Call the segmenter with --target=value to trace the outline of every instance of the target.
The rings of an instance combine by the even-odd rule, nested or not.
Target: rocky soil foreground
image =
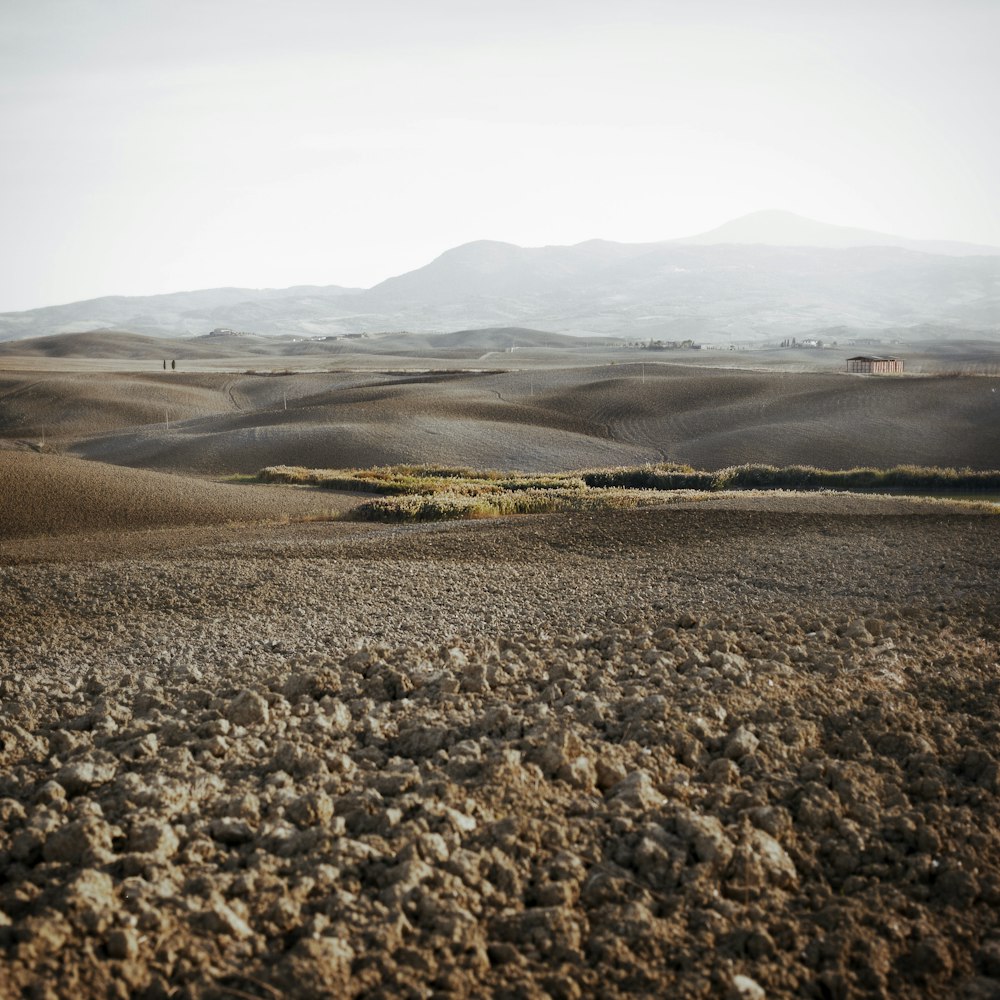
[[[103,562],[60,561],[0,569],[0,996],[63,997],[505,996],[962,997],[1000,997],[1000,620],[996,614],[1000,518],[968,515],[855,516],[672,509],[665,512],[561,517],[413,529],[315,525],[266,529],[257,539]]]

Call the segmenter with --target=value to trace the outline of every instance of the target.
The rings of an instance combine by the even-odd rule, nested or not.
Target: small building
[[[877,374],[888,374],[903,373],[903,360],[893,357],[855,356],[847,359],[847,373]]]

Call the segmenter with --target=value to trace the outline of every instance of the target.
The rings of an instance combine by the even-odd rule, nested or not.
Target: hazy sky
[[[760,208],[785,208],[814,218],[913,236],[1000,244],[1000,0],[531,0],[0,0],[0,310],[27,308],[107,294],[142,294],[226,285],[369,284],[422,264],[451,246],[483,237],[534,246],[602,238],[639,242],[690,235]]]

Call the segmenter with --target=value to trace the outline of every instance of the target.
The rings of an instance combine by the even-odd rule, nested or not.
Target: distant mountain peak
[[[881,232],[820,222],[787,210],[767,209],[753,212],[729,221],[716,228],[700,234],[671,241],[681,245],[714,245],[729,244],[834,248],[872,247],[877,246],[896,247],[917,252],[939,254],[951,256],[1000,255],[1000,248],[988,246],[936,240],[917,240]]]
[[[448,249],[442,252],[437,259],[451,257],[461,258],[466,257],[472,258],[477,257],[502,255],[504,256],[519,252],[523,249],[515,244],[503,241],[483,239],[468,242]]]

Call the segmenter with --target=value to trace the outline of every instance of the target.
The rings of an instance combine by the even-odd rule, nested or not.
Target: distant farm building
[[[903,369],[903,360],[891,357],[856,356],[847,359],[847,372],[852,373],[877,374],[886,374],[901,373]]]

